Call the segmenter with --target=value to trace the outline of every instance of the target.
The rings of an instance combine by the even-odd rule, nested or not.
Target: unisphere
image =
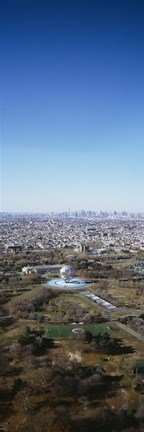
[[[66,282],[68,282],[74,277],[76,272],[73,266],[67,265],[66,265],[62,267],[60,271],[60,275],[62,279],[63,278]]]

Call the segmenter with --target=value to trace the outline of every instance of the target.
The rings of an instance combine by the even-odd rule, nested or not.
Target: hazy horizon
[[[86,214],[87,213],[90,212],[95,213],[98,215],[102,213],[108,213],[108,215],[113,215],[115,212],[116,214],[117,215],[122,215],[122,213],[126,213],[128,215],[144,215],[144,212],[129,212],[125,209],[119,211],[117,210],[111,210],[103,209],[98,210],[90,209],[81,209],[75,208],[77,209],[71,209],[70,214],[71,215],[76,212],[80,213],[80,212],[84,210]],[[48,211],[0,211],[0,214],[10,214],[25,215],[34,214],[32,215],[39,214],[43,215],[50,214],[60,214],[67,213],[69,216],[69,209],[65,209],[61,210],[52,209]]]
[[[52,211],[66,211],[70,209],[88,209],[96,211],[124,211],[138,213],[144,213],[143,191],[144,187],[144,38],[144,2],[131,0],[88,0],[41,0],[4,0],[2,4],[2,71],[1,88],[2,98],[1,109],[2,139],[1,212],[33,212],[44,213]]]

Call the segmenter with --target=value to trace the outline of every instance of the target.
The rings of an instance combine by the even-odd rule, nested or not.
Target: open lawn
[[[77,333],[78,334],[83,333],[83,331],[89,331],[95,336],[98,334],[104,335],[102,334],[107,333],[110,335],[113,333],[107,324],[99,324],[95,325],[91,324],[85,325],[76,324],[74,325],[62,325],[58,326],[52,325],[54,326],[48,326],[45,330],[45,335],[47,338],[58,339],[66,339],[75,337]]]

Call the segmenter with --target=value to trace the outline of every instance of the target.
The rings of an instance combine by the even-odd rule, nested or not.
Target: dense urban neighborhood
[[[17,250],[23,249],[25,250],[57,248],[70,248],[79,251],[84,251],[85,247],[90,249],[91,251],[97,249],[99,253],[103,253],[106,248],[130,247],[135,248],[144,248],[144,215],[129,215],[123,212],[125,214],[98,214],[94,217],[81,212],[76,216],[58,214],[53,217],[49,214],[26,214],[9,214],[1,213],[0,218],[0,250],[9,249],[13,249],[18,246]]]

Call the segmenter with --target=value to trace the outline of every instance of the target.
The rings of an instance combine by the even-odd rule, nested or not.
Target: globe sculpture
[[[67,282],[68,282],[75,276],[76,272],[74,267],[69,265],[66,265],[62,267],[60,271],[60,275],[62,279],[63,279]]]
[[[87,282],[86,281],[79,278],[75,277],[76,272],[74,267],[70,265],[63,265],[60,271],[60,277],[55,279],[53,279],[45,283],[54,288],[69,289],[79,289],[85,286]]]

